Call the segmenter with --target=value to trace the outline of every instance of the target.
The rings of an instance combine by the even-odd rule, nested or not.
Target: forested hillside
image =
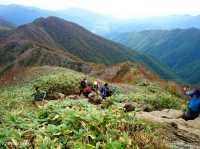
[[[189,83],[195,83],[193,84],[199,83],[200,77],[199,69],[200,67],[200,63],[199,59],[200,55],[200,30],[195,28],[191,28],[190,29],[186,29],[164,30],[149,30],[138,32],[127,33],[121,34],[111,35],[110,38],[111,39],[117,42],[119,42],[129,47],[138,51],[142,51],[153,56],[166,64],[171,68],[176,71],[179,76],[184,80]]]

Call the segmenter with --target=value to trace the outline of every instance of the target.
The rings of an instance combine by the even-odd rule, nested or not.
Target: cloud
[[[3,4],[11,4],[11,3],[24,5],[28,6],[32,6],[53,10],[62,9],[70,7],[75,7],[88,9],[97,12],[104,14],[107,14],[119,17],[123,17],[144,16],[158,16],[162,15],[181,14],[191,14],[195,15],[200,13],[200,0],[58,0],[54,1],[44,0],[1,0],[0,3]]]

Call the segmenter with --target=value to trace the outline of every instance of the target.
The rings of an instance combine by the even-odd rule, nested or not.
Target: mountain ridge
[[[79,8],[70,8],[62,10],[54,11],[47,10],[34,7],[23,6],[19,5],[0,5],[0,14],[7,20],[15,24],[20,25],[30,23],[39,17],[43,17],[54,16],[61,17],[67,20],[77,23],[95,33],[106,36],[106,34],[110,33],[121,32],[128,32],[145,30],[152,29],[167,29],[184,28],[188,28],[193,27],[200,28],[200,15],[195,16],[189,15],[176,15],[168,16],[154,17],[140,18],[120,19],[109,16],[104,15],[91,11]],[[23,18],[22,15],[20,15],[23,14]]]
[[[139,51],[142,51],[151,55],[168,65],[171,68],[176,71],[179,76],[184,80],[189,83],[196,84],[200,83],[199,79],[200,73],[196,70],[199,70],[199,60],[200,54],[199,50],[200,46],[199,41],[200,33],[200,29],[194,28],[188,28],[190,29],[185,29],[163,30],[149,30],[138,32],[127,33],[110,36],[110,39],[114,40],[114,41],[122,43],[131,48],[135,49]]]
[[[0,31],[10,30],[15,28],[15,25],[12,23],[6,20],[2,17],[0,17]]]
[[[146,67],[165,78],[170,78],[171,74],[158,62],[154,59],[146,55],[139,52],[133,51],[126,47],[121,45],[105,39],[92,33],[78,25],[60,18],[54,17],[49,17],[47,18],[41,18],[36,20],[32,23],[20,26],[13,30],[9,31],[5,33],[0,36],[1,41],[5,41],[0,43],[1,50],[0,51],[0,56],[1,58],[0,63],[5,65],[10,63],[10,61],[15,61],[15,59],[25,51],[30,48],[38,48],[48,51],[48,48],[53,49],[56,51],[63,51],[60,53],[67,53],[76,57],[83,61],[91,63],[100,63],[109,64],[118,63],[126,61],[130,61],[143,64]],[[52,54],[48,53],[49,57]],[[64,60],[60,63],[65,63]],[[59,55],[62,56],[62,54]]]

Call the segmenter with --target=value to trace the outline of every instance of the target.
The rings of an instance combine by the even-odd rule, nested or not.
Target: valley
[[[35,7],[10,4],[12,5],[0,5],[0,149],[198,149],[200,145],[200,118],[186,121],[182,118],[182,114],[188,109],[190,98],[185,96],[185,88],[198,88],[200,77],[199,45],[200,29],[199,15],[181,15],[159,16],[140,18],[121,19],[95,12],[89,9],[70,7],[66,9],[50,10]],[[107,83],[110,96],[103,98],[102,88]],[[37,102],[35,97],[36,89],[43,93],[42,101]],[[92,89],[88,96],[81,94],[88,86]],[[87,79],[86,88],[81,88],[80,80]],[[96,90],[94,88],[95,82],[99,82],[100,87]]]
[[[119,42],[129,47],[138,51],[142,51],[145,53],[149,54],[160,61],[165,64],[174,71],[175,71],[180,78],[187,83],[194,84],[199,84],[200,75],[198,69],[199,71],[199,58],[200,54],[199,49],[199,44],[200,30],[196,28],[191,28],[190,29],[186,29],[164,30],[148,30],[139,32],[116,34],[110,35],[110,39],[115,40],[113,41]]]

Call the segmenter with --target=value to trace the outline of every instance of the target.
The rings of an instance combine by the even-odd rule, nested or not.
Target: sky
[[[157,16],[178,15],[188,14],[192,15],[196,15],[200,14],[200,0],[0,0],[0,4],[18,4],[28,6],[32,6],[44,9],[52,10],[56,10],[65,9],[71,7],[82,8],[103,14],[110,15],[115,17],[124,18],[142,17]]]

